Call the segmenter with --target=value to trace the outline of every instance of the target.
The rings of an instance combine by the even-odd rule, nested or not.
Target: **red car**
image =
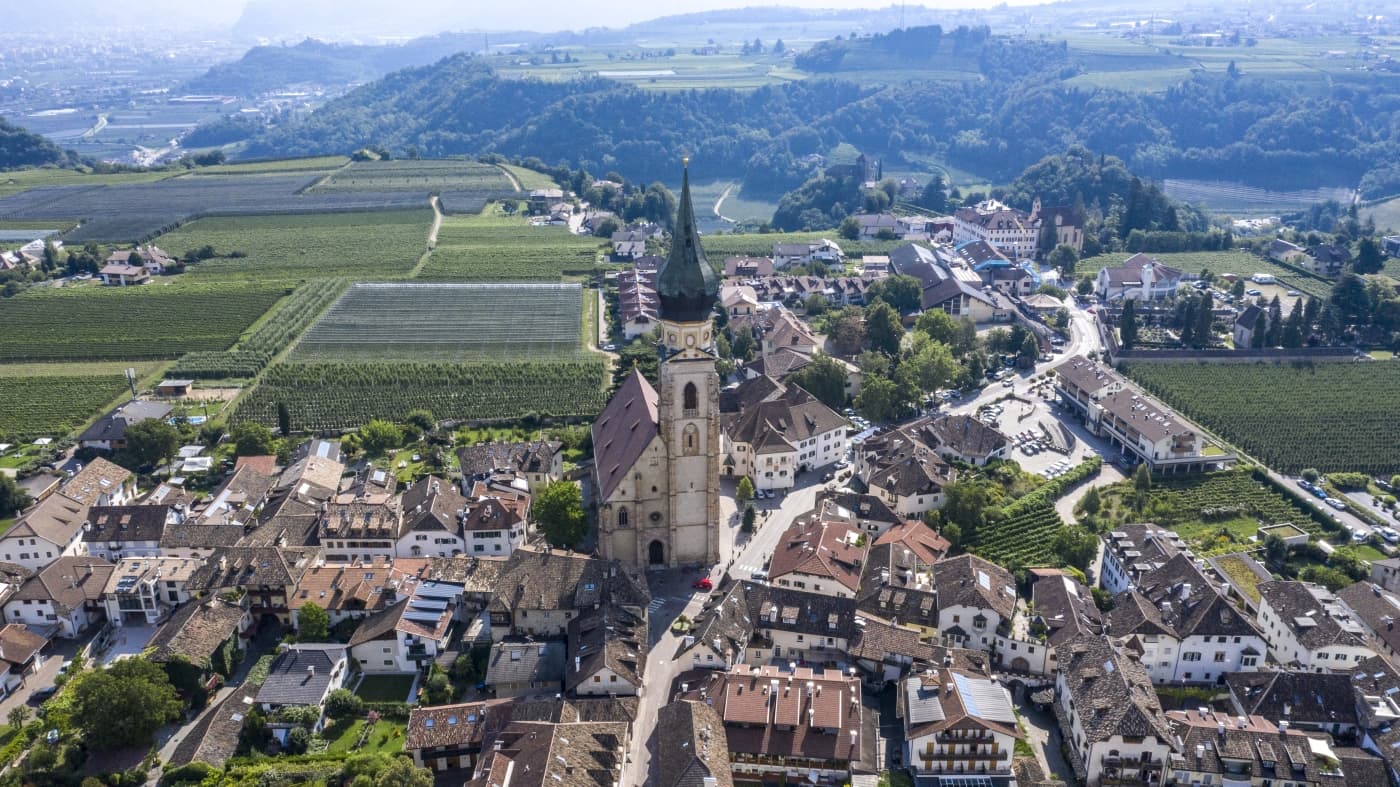
[[[705,577],[693,582],[693,588],[701,590],[711,590],[713,586],[711,579]]]

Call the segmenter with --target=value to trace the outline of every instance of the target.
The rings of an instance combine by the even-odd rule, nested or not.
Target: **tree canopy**
[[[571,481],[559,481],[547,485],[534,498],[531,508],[532,515],[550,544],[556,547],[573,548],[585,535],[587,523],[583,508],[581,491],[578,485]]]
[[[105,749],[149,745],[155,732],[162,726],[180,718],[183,707],[165,671],[161,666],[140,657],[118,660],[111,667],[80,673],[73,688],[73,720],[82,732],[84,742],[97,749]]]

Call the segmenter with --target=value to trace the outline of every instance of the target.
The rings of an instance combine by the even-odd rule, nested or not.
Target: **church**
[[[659,392],[638,370],[633,370],[595,422],[592,431],[595,460],[595,487],[598,506],[598,551],[602,557],[632,564],[659,567],[696,563],[714,564],[719,560],[719,527],[720,381],[716,371],[715,332],[711,317],[718,297],[719,277],[706,259],[696,229],[686,166],[670,252],[658,273],[656,283],[661,325]]]

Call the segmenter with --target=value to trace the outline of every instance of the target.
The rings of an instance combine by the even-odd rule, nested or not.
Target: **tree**
[[[1132,350],[1135,346],[1137,335],[1137,322],[1135,312],[1135,302],[1132,298],[1124,302],[1119,324],[1120,342],[1123,350]]]
[[[751,478],[748,475],[741,478],[736,487],[736,500],[741,503],[746,503],[754,498],[755,494],[755,488]]]
[[[855,241],[859,239],[861,227],[858,219],[853,216],[847,216],[841,223],[838,229],[838,234],[845,240]]]
[[[781,38],[778,38],[775,42],[772,48],[772,54],[781,55],[786,52],[786,48],[785,44]]]
[[[803,304],[804,311],[809,319],[815,317],[819,316],[827,311],[830,305],[825,296],[820,293],[814,292],[807,296]]]
[[[962,538],[962,529],[956,522],[944,522],[940,529],[940,533],[944,538],[948,540],[952,548],[957,548],[961,546]]]
[[[0,519],[8,518],[27,507],[30,503],[30,497],[26,490],[19,487],[12,476],[5,474],[0,474]]]
[[[7,720],[10,726],[17,731],[23,727],[30,714],[29,708],[24,705],[16,705],[7,713]]]
[[[1081,507],[1084,513],[1090,516],[1098,514],[1101,509],[1101,496],[1098,487],[1091,487],[1086,493],[1081,502]]]
[[[922,288],[918,278],[905,275],[894,275],[877,280],[870,285],[866,294],[866,302],[882,301],[888,304],[901,314],[907,314],[918,310],[921,305]]]
[[[1053,553],[1066,565],[1075,567],[1082,571],[1088,571],[1096,556],[1099,542],[1097,536],[1082,528],[1068,526],[1060,529],[1053,540],[1051,548]]]
[[[139,467],[149,467],[161,465],[174,455],[179,445],[180,436],[175,427],[161,419],[149,419],[128,426],[125,432],[126,452]]]
[[[1144,506],[1152,484],[1149,468],[1145,462],[1139,464],[1136,469],[1133,476],[1133,482],[1136,498],[1137,507],[1140,509]]]
[[[1034,335],[1028,332],[1023,340],[1019,351],[1018,362],[1021,368],[1027,369],[1033,368],[1039,356],[1039,345]]]
[[[1195,314],[1196,323],[1193,332],[1193,337],[1196,347],[1201,348],[1210,347],[1214,339],[1213,324],[1213,296],[1208,292],[1202,292]]]
[[[378,456],[389,450],[399,447],[403,441],[403,433],[399,426],[386,420],[380,419],[372,419],[361,427],[358,433],[360,445],[369,457]]]
[[[827,320],[827,336],[836,352],[843,355],[852,355],[860,351],[866,342],[867,333],[863,310],[857,307],[845,307],[833,318],[829,316]]]
[[[292,425],[290,410],[285,402],[279,401],[277,404],[277,416],[280,437],[289,437],[291,433]]]
[[[156,731],[163,726],[178,719],[182,712],[182,705],[163,667],[140,657],[118,660],[110,668],[81,673],[72,689],[73,721],[82,732],[84,744],[99,750],[136,746],[149,746]]]
[[[379,773],[374,782],[374,787],[433,787],[434,779],[432,772],[426,768],[416,766],[410,758],[399,756],[394,756],[385,768]]]
[[[430,669],[428,677],[424,683],[423,692],[426,704],[431,705],[445,704],[452,699],[453,689],[447,674],[435,662]]]
[[[835,359],[819,352],[808,364],[790,378],[790,381],[810,393],[824,404],[836,411],[845,406],[847,374],[845,367]]]
[[[1282,567],[1287,559],[1288,548],[1285,542],[1278,536],[1274,534],[1269,534],[1264,541],[1264,549],[1266,558],[1269,564],[1278,567]]]
[[[946,312],[941,309],[931,309],[920,314],[914,326],[914,330],[927,336],[931,339],[951,346],[958,340],[960,329],[958,323]]]
[[[357,717],[364,713],[364,700],[348,689],[339,688],[332,691],[327,697],[324,705],[327,715],[336,719]]]
[[[896,411],[898,395],[896,383],[886,377],[868,377],[863,382],[862,389],[855,402],[855,409],[873,423],[882,423],[890,419]]]
[[[882,301],[874,304],[866,310],[866,324],[865,329],[867,341],[871,348],[893,356],[898,355],[904,332],[898,313],[888,304]]]
[[[1300,472],[1300,476],[1302,479],[1310,483],[1316,483],[1320,476],[1319,471],[1313,468],[1306,468]]]
[[[276,440],[270,430],[261,424],[249,421],[237,424],[231,430],[230,435],[234,443],[236,456],[263,456],[276,454]]]
[[[1366,236],[1360,239],[1358,243],[1358,252],[1353,267],[1353,271],[1358,274],[1372,274],[1379,273],[1384,267],[1384,256],[1379,245],[1373,237]]]
[[[1303,316],[1304,308],[1301,302],[1296,301],[1288,317],[1285,321],[1281,339],[1281,345],[1286,348],[1297,348],[1302,346],[1305,338],[1304,333]]]
[[[753,534],[755,527],[756,511],[752,503],[747,503],[742,516],[741,531],[747,534]]]
[[[1265,346],[1272,347],[1280,346],[1284,323],[1279,296],[1276,295],[1269,304],[1265,342]]]
[[[1353,273],[1343,273],[1331,293],[1331,304],[1336,310],[1340,319],[1346,324],[1363,325],[1369,322],[1371,307],[1370,296],[1362,279]]]
[[[532,504],[532,514],[550,544],[556,547],[571,548],[584,538],[587,523],[583,508],[581,491],[578,485],[570,480],[551,483],[542,489]]]
[[[1246,290],[1244,279],[1236,279],[1231,288],[1231,295],[1237,299],[1244,297]]]
[[[307,601],[299,610],[297,616],[298,639],[305,642],[323,642],[329,638],[330,622],[329,616],[325,609],[313,601]]]
[[[1258,349],[1266,346],[1268,330],[1267,314],[1264,310],[1260,310],[1256,317],[1254,324],[1251,331],[1250,342],[1251,348]]]
[[[405,418],[406,423],[415,427],[425,434],[431,433],[436,427],[436,421],[431,411],[424,409],[416,409],[409,412]]]
[[[933,173],[920,193],[917,203],[922,207],[941,214],[947,210],[948,204],[946,185],[941,173]]]
[[[932,391],[945,387],[958,373],[959,367],[947,345],[937,341],[923,340],[920,347],[901,365],[907,367],[922,391]]]
[[[1060,272],[1063,281],[1067,281],[1073,276],[1078,260],[1078,255],[1072,246],[1065,244],[1060,244],[1051,251],[1047,259],[1047,263]]]

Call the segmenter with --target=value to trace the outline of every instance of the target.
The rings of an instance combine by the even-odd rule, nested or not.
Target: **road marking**
[[[655,612],[662,607],[666,603],[667,599],[663,597],[659,598],[654,598],[649,604],[647,608],[649,612]]]

